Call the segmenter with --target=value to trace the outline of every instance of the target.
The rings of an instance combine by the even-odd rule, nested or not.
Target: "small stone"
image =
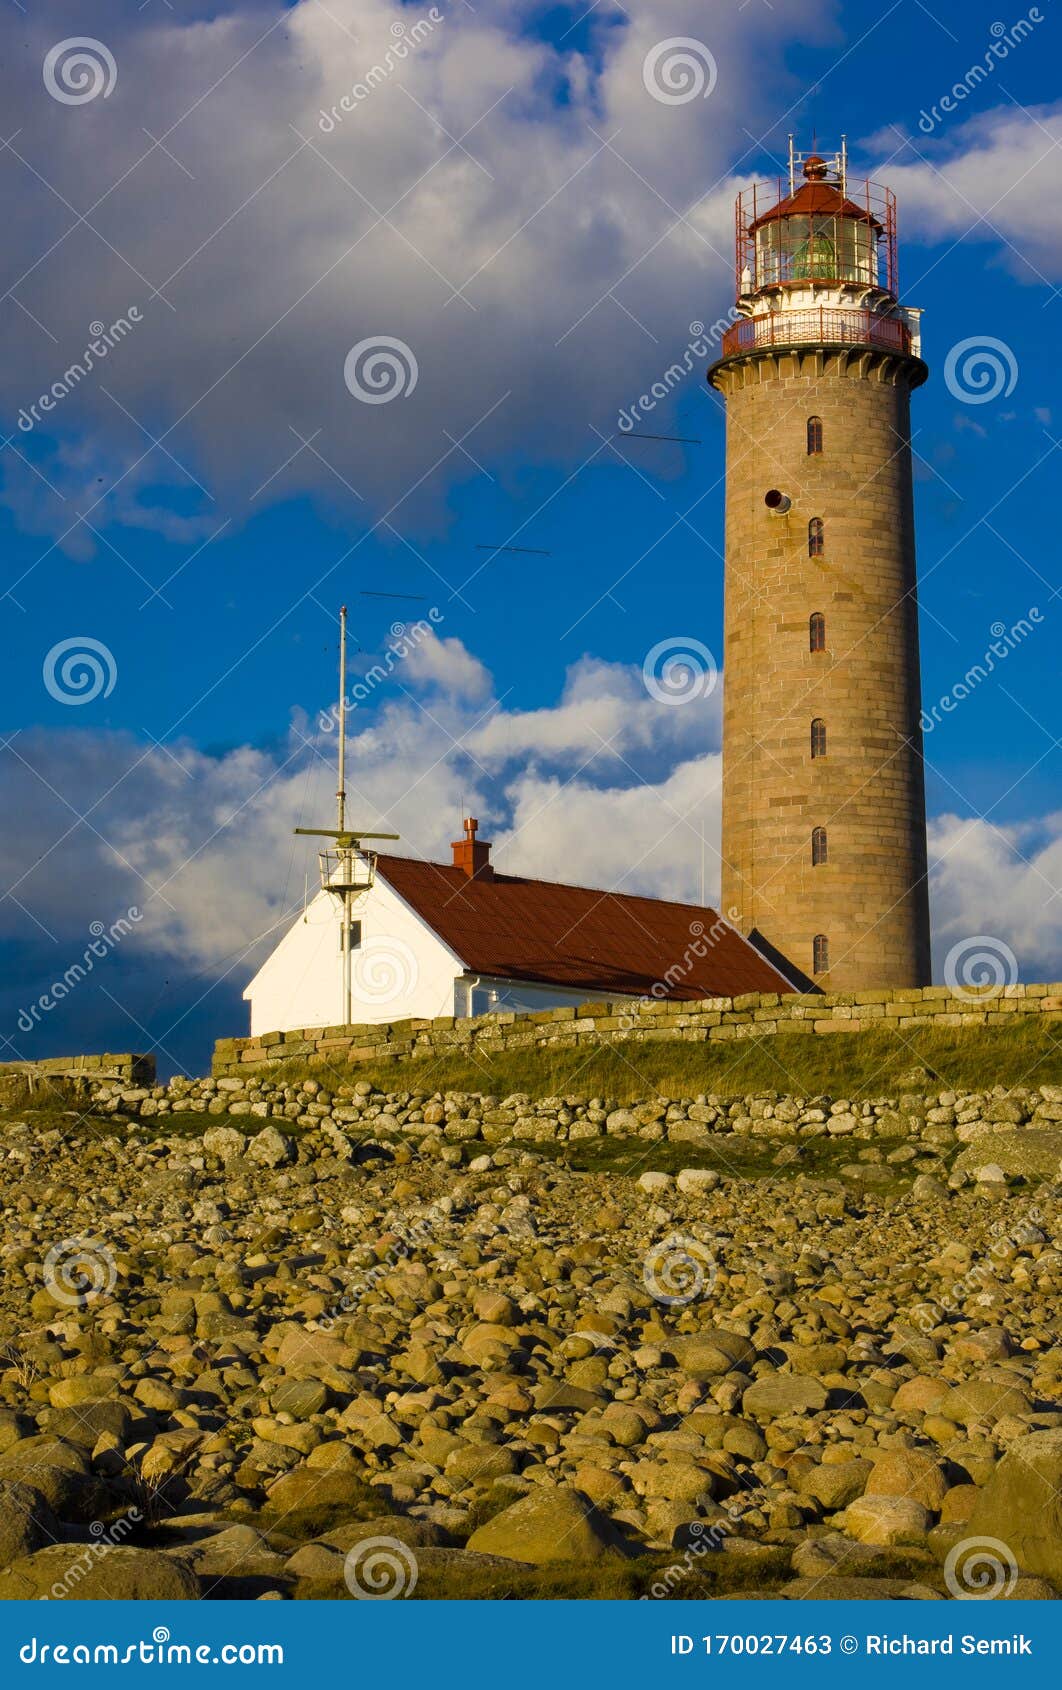
[[[707,1193],[715,1189],[720,1184],[721,1174],[715,1169],[687,1168],[680,1171],[675,1182],[678,1190],[685,1194],[698,1195]]]
[[[276,1168],[294,1160],[295,1150],[293,1141],[274,1127],[270,1126],[260,1131],[251,1141],[247,1154],[250,1160],[268,1168]]]

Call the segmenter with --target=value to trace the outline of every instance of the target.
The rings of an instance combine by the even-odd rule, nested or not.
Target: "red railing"
[[[791,268],[794,249],[805,244],[809,233],[807,215],[796,215],[797,233],[779,233],[780,250],[765,255],[757,251],[756,226],[790,196],[788,181],[780,180],[757,183],[742,191],[736,199],[736,275],[739,294],[764,286],[792,281]],[[872,181],[848,179],[844,197],[869,219],[875,230],[879,275],[825,277],[821,268],[815,272],[823,279],[873,281],[898,298],[898,275],[895,194],[883,185]],[[836,236],[836,214],[811,214],[810,225],[819,227],[828,238]],[[765,256],[771,260],[766,273],[757,273]]]
[[[736,322],[724,334],[721,345],[722,356],[726,357],[764,347],[799,344],[868,345],[906,354],[910,352],[911,338],[907,325],[899,319],[881,316],[869,311],[819,307],[796,312],[778,312]]]

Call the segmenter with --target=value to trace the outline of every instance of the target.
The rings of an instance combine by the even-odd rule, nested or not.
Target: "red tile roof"
[[[543,983],[600,994],[652,995],[687,1000],[752,992],[784,992],[794,987],[713,909],[500,874],[472,879],[452,866],[380,854],[376,871],[462,960],[467,970],[483,976]]]

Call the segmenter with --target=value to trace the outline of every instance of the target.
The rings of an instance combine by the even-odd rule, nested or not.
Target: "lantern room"
[[[743,191],[737,202],[737,263],[739,300],[772,289],[831,287],[860,288],[896,296],[895,198],[889,189],[868,181],[849,183],[846,147],[830,161],[813,152],[805,157],[795,153],[790,139],[788,180],[757,184]]]

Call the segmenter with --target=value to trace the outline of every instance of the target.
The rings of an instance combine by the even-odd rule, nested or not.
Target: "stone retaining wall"
[[[750,994],[683,1002],[662,999],[597,1002],[522,1015],[504,1012],[463,1019],[451,1017],[343,1027],[338,1026],[217,1041],[212,1068],[215,1077],[236,1077],[252,1069],[296,1058],[320,1067],[438,1056],[477,1049],[493,1055],[507,1049],[588,1045],[628,1037],[636,1039],[730,1040],[771,1035],[857,1033],[880,1027],[907,1029],[933,1023],[953,1027],[1002,1026],[1015,1015],[1031,1015],[1062,1022],[1062,982],[954,992],[944,986],[835,994]]]
[[[91,1080],[112,1077],[133,1086],[153,1086],[156,1078],[156,1063],[153,1055],[100,1053],[0,1064],[0,1102],[21,1093],[28,1079],[31,1087],[36,1080],[63,1078],[83,1078]]]
[[[912,1093],[866,1101],[823,1096],[808,1098],[769,1093],[733,1099],[706,1094],[673,1103],[657,1097],[622,1106],[603,1098],[556,1097],[533,1100],[524,1093],[500,1099],[476,1093],[380,1091],[365,1079],[331,1088],[312,1078],[293,1084],[246,1074],[241,1078],[174,1079],[168,1086],[130,1087],[104,1081],[92,1087],[94,1106],[100,1113],[145,1119],[185,1113],[241,1118],[240,1129],[253,1136],[269,1129],[323,1132],[342,1156],[376,1135],[453,1145],[481,1140],[487,1148],[509,1143],[560,1142],[607,1137],[702,1144],[728,1134],[778,1139],[843,1138],[906,1138],[937,1152],[993,1131],[1062,1125],[1062,1086],[1023,1087],[1012,1091]]]

